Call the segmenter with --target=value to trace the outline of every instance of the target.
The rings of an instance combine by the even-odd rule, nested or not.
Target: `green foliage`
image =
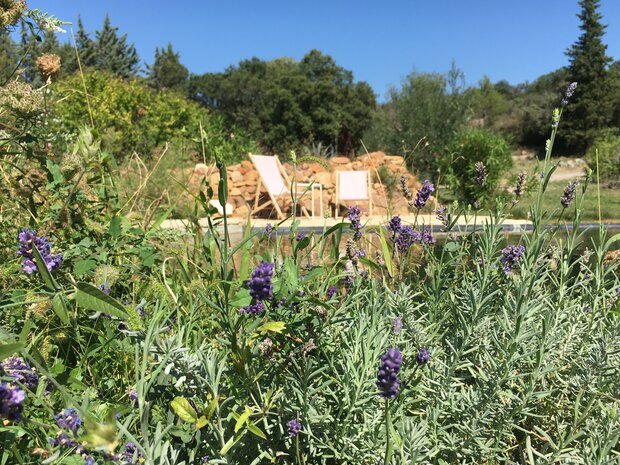
[[[218,119],[211,116],[208,111],[173,91],[163,91],[157,92],[138,79],[127,81],[104,72],[92,71],[83,75],[90,105],[82,91],[82,76],[76,75],[58,82],[54,89],[54,97],[57,102],[53,109],[54,115],[53,121],[59,132],[75,134],[81,126],[89,123],[91,110],[94,126],[98,132],[106,137],[108,148],[118,148],[121,154],[127,155],[135,150],[148,158],[156,147],[174,140],[194,140],[199,138],[201,119],[203,127],[209,129],[208,140],[211,145],[205,155],[210,160],[214,159],[216,148],[222,157],[229,159],[243,155],[245,139],[242,133],[232,141],[228,140],[226,145],[221,144],[228,136]],[[195,140],[196,149],[200,150],[200,140]]]
[[[181,64],[179,54],[173,50],[171,42],[166,49],[162,49],[156,48],[155,53],[155,59],[153,65],[149,66],[149,78],[153,86],[158,89],[183,89],[187,83],[189,73],[186,67]]]
[[[135,75],[138,69],[139,59],[134,44],[127,44],[127,34],[118,37],[118,28],[112,26],[109,16],[106,14],[102,29],[96,32],[96,39],[94,43],[94,61],[93,66],[100,71],[106,71],[121,77],[127,78]]]
[[[447,75],[411,73],[405,80],[400,89],[392,88],[387,102],[378,109],[372,128],[365,135],[365,142],[369,150],[382,150],[388,153],[404,153],[411,168],[425,177],[436,178],[441,159],[447,155],[446,146],[452,138],[467,120],[469,113],[468,96],[463,93],[464,85],[461,72],[454,67]]]
[[[451,187],[459,199],[472,204],[477,201],[482,202],[488,200],[495,192],[498,182],[506,171],[512,167],[512,161],[510,148],[506,140],[501,136],[486,129],[463,129],[454,137],[450,146],[451,159],[446,161],[446,167],[447,178]],[[477,162],[482,162],[486,168],[487,176],[486,181],[482,187],[476,182],[475,167]]]
[[[612,85],[607,68],[612,60],[606,53],[607,46],[602,42],[606,26],[601,23],[602,16],[598,11],[600,4],[600,0],[579,0],[581,11],[578,16],[581,22],[580,27],[582,33],[578,39],[567,52],[570,63],[568,69],[569,80],[579,84],[565,111],[563,134],[567,145],[576,150],[583,150],[591,144],[600,129],[608,126],[611,121],[613,109],[613,101],[611,97]]]
[[[484,76],[480,81],[478,87],[467,89],[471,94],[471,104],[473,116],[481,119],[485,126],[492,126],[496,121],[499,116],[505,114],[509,109],[508,98],[493,85],[488,77]]]
[[[325,146],[332,146],[342,153],[349,153],[359,145],[360,136],[369,125],[375,102],[374,94],[368,84],[362,82],[354,83],[352,73],[337,65],[331,57],[313,49],[299,62],[289,59],[282,58],[267,62],[257,59],[245,60],[221,73],[192,76],[189,86],[189,96],[204,105],[222,112],[228,124],[243,128],[270,151],[283,153],[291,149],[319,143]]]
[[[10,36],[9,32],[3,29],[0,29],[0,85],[6,84],[12,76],[16,68],[16,64],[18,60],[18,50],[17,46]]]
[[[589,166],[596,172],[596,156],[598,152],[598,166],[601,180],[611,182],[617,185],[620,181],[620,128],[603,132],[593,142],[586,155]]]

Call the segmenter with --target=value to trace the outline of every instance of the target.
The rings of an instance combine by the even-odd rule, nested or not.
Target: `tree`
[[[577,82],[578,86],[566,109],[563,119],[561,136],[570,150],[583,151],[595,138],[599,130],[605,127],[610,123],[613,109],[610,97],[611,86],[608,71],[608,66],[612,59],[606,55],[607,46],[602,42],[606,27],[601,22],[602,16],[598,11],[600,0],[580,0],[581,12],[577,15],[581,21],[580,28],[583,31],[579,38],[566,53],[569,58],[568,74],[570,82]]]
[[[6,29],[0,27],[0,86],[6,84],[11,78],[16,70],[18,59],[19,59],[17,46]]]
[[[149,67],[149,78],[154,87],[158,89],[179,89],[185,87],[189,73],[187,68],[181,64],[179,54],[173,50],[171,43],[168,43],[167,49],[161,49],[157,48],[155,51],[155,59],[153,65]]]
[[[103,25],[101,30],[96,32],[96,37],[94,59],[94,65],[97,69],[110,72],[120,77],[127,78],[135,75],[138,67],[139,59],[134,44],[127,44],[127,33],[120,37],[117,34],[119,28],[111,26],[110,16],[106,15]]]
[[[289,58],[281,58],[267,62],[256,58],[245,60],[221,73],[210,73],[200,76],[192,76],[189,85],[189,94],[191,98],[223,113],[230,127],[236,126],[245,129],[269,151],[283,153],[291,149],[307,147],[311,145],[329,147],[336,151],[349,154],[357,147],[364,131],[369,127],[375,107],[375,96],[368,84],[360,82],[354,84],[352,72],[337,65],[333,58],[313,49],[299,62]]]
[[[96,50],[95,42],[91,39],[89,34],[86,31],[80,16],[78,16],[78,29],[75,40],[77,49],[82,67],[91,67],[95,66],[96,62],[95,58]]]

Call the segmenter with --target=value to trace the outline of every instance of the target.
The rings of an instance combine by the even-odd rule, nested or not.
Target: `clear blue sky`
[[[338,64],[353,71],[355,79],[368,81],[382,101],[390,85],[398,85],[411,70],[423,72],[446,72],[453,61],[465,73],[467,84],[475,84],[485,74],[494,82],[505,78],[512,84],[528,81],[567,64],[564,52],[579,37],[578,0],[393,0],[384,2],[365,0],[206,0],[200,1],[122,0],[29,0],[29,6],[46,11],[75,24],[79,13],[88,31],[99,29],[107,12],[114,24],[135,44],[142,61],[152,62],[155,48],[171,42],[191,73],[219,72],[243,59],[255,56],[267,60],[283,56],[299,59],[313,47],[331,55]],[[604,23],[608,25],[605,38],[610,56],[620,60],[620,0],[603,0],[600,5]]]

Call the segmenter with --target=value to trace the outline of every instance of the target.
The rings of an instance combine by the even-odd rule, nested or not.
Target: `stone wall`
[[[317,182],[323,184],[323,210],[333,216],[335,208],[335,187],[337,171],[360,171],[369,170],[371,174],[371,184],[373,207],[373,215],[386,215],[388,202],[393,214],[407,214],[407,204],[401,192],[400,177],[404,174],[408,179],[409,188],[414,192],[420,187],[420,182],[407,170],[403,156],[386,155],[382,152],[375,152],[352,159],[345,157],[333,157],[325,161],[326,167],[319,162],[298,164],[296,176],[298,182]],[[244,160],[240,164],[228,166],[229,201],[234,207],[233,216],[247,217],[253,205],[259,178],[253,164],[248,160]],[[201,164],[196,164],[190,185],[196,187],[205,176],[216,193],[220,175],[214,167]],[[293,176],[294,168],[291,163],[283,163],[284,168],[289,177]],[[368,213],[368,201],[358,202],[363,213]],[[301,202],[309,209],[311,202],[309,192]],[[259,213],[261,216],[276,215],[269,207]],[[268,198],[265,188],[261,185],[261,202]],[[290,210],[290,200],[283,202],[279,204],[284,203],[285,213]],[[378,173],[382,174],[387,182],[380,183]],[[343,212],[347,205],[341,205],[339,210]],[[318,215],[318,196],[317,194],[316,214]]]

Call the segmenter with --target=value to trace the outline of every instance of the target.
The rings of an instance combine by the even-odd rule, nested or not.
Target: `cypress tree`
[[[82,67],[90,67],[95,66],[95,44],[86,31],[80,16],[78,16],[78,30],[76,36],[76,47],[78,51]]]
[[[611,60],[606,54],[607,46],[602,42],[606,27],[601,22],[602,16],[598,11],[600,0],[580,0],[581,12],[577,15],[581,21],[580,27],[582,34],[566,53],[569,58],[568,74],[570,82],[577,82],[578,86],[573,96],[568,103],[563,119],[563,127],[560,133],[568,149],[576,151],[583,151],[591,144],[601,128],[607,127],[611,120],[613,110],[610,95],[611,89],[608,71],[608,66]]]
[[[134,44],[127,44],[127,33],[120,37],[117,34],[118,28],[112,26],[108,15],[106,15],[102,29],[96,33],[95,54],[95,67],[100,70],[108,71],[118,76],[126,78],[136,75],[139,59]]]
[[[157,48],[155,51],[155,59],[153,65],[149,67],[149,77],[154,87],[158,89],[181,89],[186,85],[189,73],[187,68],[181,64],[179,54],[173,50],[172,46],[169,42],[167,49],[161,49]]]

